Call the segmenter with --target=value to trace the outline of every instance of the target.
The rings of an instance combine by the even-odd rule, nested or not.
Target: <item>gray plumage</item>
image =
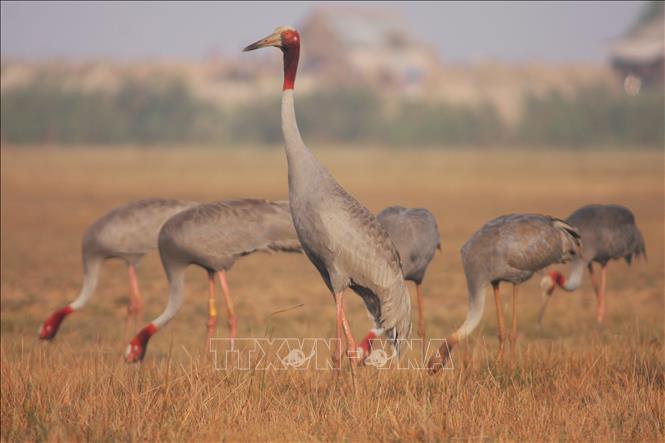
[[[338,335],[341,344],[341,325],[345,318],[342,295],[345,288],[350,288],[363,298],[367,308],[381,332],[387,334],[395,348],[399,352],[398,339],[407,339],[410,333],[410,298],[403,278],[398,255],[388,234],[371,212],[346,192],[304,144],[300,135],[295,114],[293,91],[299,58],[301,39],[297,30],[289,27],[279,27],[269,36],[246,47],[244,52],[270,46],[279,47],[283,53],[284,75],[281,109],[281,119],[288,169],[289,202],[294,225],[306,255],[319,271],[326,285],[333,294],[337,305]],[[345,324],[348,346],[354,346],[353,338]]]
[[[82,248],[84,259],[94,257],[101,259],[119,258],[125,261],[129,265],[136,265],[147,252],[158,248],[158,235],[165,222],[176,214],[200,203],[170,199],[152,198],[129,203],[114,209],[93,223],[87,230],[83,238]]]
[[[461,248],[461,256],[467,281],[473,287],[483,284],[497,284],[501,282],[509,282],[517,285],[527,281],[536,272],[554,263],[567,262],[580,253],[581,244],[579,232],[568,223],[550,216],[534,214],[511,214],[498,217],[490,221],[474,234]]]
[[[237,199],[199,205],[176,215],[165,223],[159,234],[159,250],[163,265],[169,281],[169,301],[164,313],[153,322],[157,327],[161,327],[173,317],[182,304],[185,269],[192,264],[200,266],[212,273],[229,270],[238,258],[257,252],[301,252],[302,250],[293,226],[287,201],[269,201],[258,199]]]
[[[65,315],[84,306],[92,296],[96,287],[102,262],[107,259],[116,258],[124,260],[130,269],[130,280],[133,275],[133,269],[145,254],[158,247],[158,234],[163,224],[171,217],[177,213],[198,204],[194,202],[171,199],[151,198],[128,203],[112,210],[91,224],[84,234],[82,244],[82,256],[84,275],[83,285],[78,298],[67,307],[57,311],[49,317],[40,330],[40,338],[52,339]],[[135,288],[136,282],[130,282]],[[66,314],[62,314],[63,310],[67,310]]]
[[[597,320],[600,324],[604,319],[605,305],[606,267],[609,261],[623,258],[630,265],[634,258],[646,257],[646,251],[643,237],[636,224],[634,215],[629,209],[618,205],[606,205],[592,204],[580,208],[575,211],[567,218],[567,222],[574,226],[579,230],[584,247],[581,254],[572,263],[567,278],[557,271],[551,272],[541,280],[541,286],[544,291],[544,301],[539,314],[539,322],[542,323],[547,306],[551,296],[557,286],[566,291],[575,291],[581,286],[585,269],[588,269],[597,298]],[[601,264],[600,281],[596,280],[593,267],[593,261]]]
[[[636,224],[634,215],[628,208],[618,205],[608,205],[592,204],[580,208],[573,212],[566,220],[570,224],[578,229],[584,245],[582,256],[586,262],[595,261],[605,266],[610,260],[623,258],[629,265],[635,257],[646,256],[645,244],[641,233]]]
[[[471,333],[479,323],[484,310],[485,298],[484,289],[491,284],[497,292],[500,282],[510,282],[516,287],[531,278],[534,273],[552,264],[565,262],[580,254],[582,246],[579,232],[572,226],[566,222],[547,215],[529,214],[511,214],[495,218],[474,233],[461,249],[461,256],[467,283],[469,308],[466,320],[460,328],[447,338],[447,342],[430,362],[430,368],[435,369],[447,360],[450,348]],[[503,348],[503,330],[500,322],[500,358]]]
[[[428,266],[435,254],[441,243],[438,225],[435,218],[431,212],[423,208],[406,208],[399,206],[391,206],[383,210],[377,215],[377,219],[388,233],[394,244],[399,254],[404,280],[414,281],[418,285],[422,283]]]
[[[340,294],[348,287],[361,296],[377,327],[384,330],[398,352],[398,339],[407,339],[410,334],[410,298],[403,278],[398,254],[389,235],[372,213],[345,191],[305,146],[300,137],[295,118],[292,90],[287,90],[283,92],[282,109],[282,126],[284,134],[289,174],[289,198],[294,224],[305,253],[318,270],[332,294]]]

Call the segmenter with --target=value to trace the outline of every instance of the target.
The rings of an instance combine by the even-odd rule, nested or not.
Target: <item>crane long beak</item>
[[[271,35],[256,42],[251,44],[243,49],[243,53],[244,52],[250,51],[270,46],[281,47],[281,34],[275,33]]]

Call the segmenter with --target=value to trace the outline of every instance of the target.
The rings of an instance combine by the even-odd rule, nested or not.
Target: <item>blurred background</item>
[[[664,148],[663,64],[665,51],[663,1],[609,2],[390,3],[228,2],[2,2],[1,146],[44,145],[112,146],[227,145],[281,145],[279,98],[281,82],[281,56],[277,49],[241,54],[246,45],[270,33],[277,25],[292,24],[300,30],[304,43],[296,85],[300,128],[309,145],[318,142],[404,147],[493,146],[584,148]]]

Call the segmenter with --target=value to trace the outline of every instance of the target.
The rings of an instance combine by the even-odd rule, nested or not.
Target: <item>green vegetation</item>
[[[219,119],[218,112],[214,107],[194,99],[181,81],[172,81],[155,85],[147,82],[127,81],[114,93],[94,92],[63,88],[59,82],[47,78],[37,80],[28,85],[2,93],[1,111],[2,115],[2,140],[14,143],[110,144],[137,143],[141,144],[176,143],[191,141],[207,142],[217,136],[213,128]]]
[[[431,104],[416,102],[384,103],[381,98],[366,90],[345,90],[299,96],[297,109],[301,131],[312,141],[392,144],[396,146],[488,145],[499,144],[524,145],[554,145],[573,147],[596,145],[663,147],[665,114],[662,90],[646,91],[634,97],[611,91],[602,85],[579,90],[572,98],[554,92],[543,97],[526,96],[522,119],[513,128],[505,124],[494,107],[488,103],[475,105]],[[62,87],[61,82],[46,78],[2,93],[2,141],[18,144],[43,143],[78,144],[138,144],[142,145],[195,143],[199,144],[250,143],[280,144],[279,99],[249,103],[232,109],[222,110],[192,95],[184,83],[176,80],[157,82],[128,80],[115,92],[92,92]]]
[[[614,94],[602,87],[592,87],[578,91],[574,98],[565,98],[554,92],[543,98],[527,97],[523,117],[516,132],[516,136],[520,142],[529,144],[582,146],[595,144],[625,146],[637,145],[663,147],[665,112],[662,91],[650,91],[633,97],[621,94]]]

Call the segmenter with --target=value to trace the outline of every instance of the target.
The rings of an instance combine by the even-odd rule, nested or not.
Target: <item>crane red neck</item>
[[[283,53],[284,73],[283,91],[288,90],[293,90],[295,82],[299,59],[300,47],[300,37],[297,31],[288,31],[282,35],[282,39],[283,45],[281,49]]]

